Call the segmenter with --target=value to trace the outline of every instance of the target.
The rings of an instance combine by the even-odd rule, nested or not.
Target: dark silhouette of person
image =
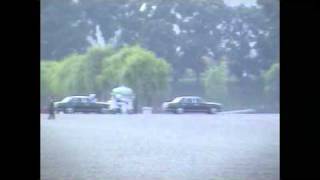
[[[55,119],[55,111],[54,102],[52,98],[49,103],[48,109],[49,113],[49,115],[48,119]]]
[[[116,98],[117,108],[116,112],[119,113],[121,113],[122,106],[121,102],[122,104],[122,100],[120,98]]]

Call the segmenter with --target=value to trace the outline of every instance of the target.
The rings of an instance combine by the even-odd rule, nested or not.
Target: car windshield
[[[71,97],[67,97],[65,98],[64,98],[61,102],[65,103],[70,101],[72,98]]]

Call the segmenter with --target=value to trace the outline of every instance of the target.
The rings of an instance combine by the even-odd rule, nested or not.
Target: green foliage
[[[137,95],[137,97],[140,101],[142,105],[146,105],[150,106],[153,105],[155,97],[163,96],[168,87],[170,71],[170,67],[168,63],[161,59],[157,59],[152,53],[140,51],[141,52],[128,57],[128,65],[124,74],[124,82],[134,89]]]
[[[80,73],[82,69],[82,64],[83,60],[81,55],[72,54],[64,59],[63,61],[57,62],[57,63],[52,72],[51,87],[53,92],[55,96],[64,96],[71,93],[75,94],[76,93],[80,93],[80,91],[84,89],[83,79]]]
[[[208,68],[204,74],[204,81],[205,93],[208,99],[216,100],[219,101],[224,102],[226,99],[227,94],[228,90],[227,86],[228,80],[228,71],[226,62],[222,61],[218,64]]]
[[[154,96],[162,96],[168,88],[168,84],[171,70],[170,66],[165,60],[156,58],[153,53],[138,46],[129,46],[116,50],[109,47],[101,48],[91,48],[86,53],[81,55],[77,54],[73,54],[66,57],[62,60],[49,62],[43,61],[41,63],[41,97],[44,98],[50,95],[61,97],[69,95],[95,93],[99,95],[108,95],[113,87],[124,84],[130,86],[134,90],[142,105],[150,105],[154,103]]]
[[[274,96],[278,97],[279,92],[280,74],[280,67],[279,63],[274,63],[268,70],[264,72],[263,76],[265,84],[265,88],[264,89],[266,94],[270,96]]]
[[[52,78],[52,73],[54,69],[54,66],[56,66],[56,62],[44,61],[42,61],[40,65],[41,69],[40,73],[40,93],[42,102],[46,102],[48,96],[53,94],[52,89],[50,86]]]
[[[97,78],[97,82],[100,88],[105,89],[105,91],[109,91],[116,86],[123,84],[127,85],[133,89],[142,105],[150,105],[155,101],[152,97],[161,95],[167,91],[170,72],[170,68],[169,64],[162,59],[157,59],[154,54],[149,51],[147,51],[138,46],[133,46],[131,47],[125,47],[121,49],[116,53],[109,57],[106,57],[103,61],[101,74]]]
[[[104,89],[105,91],[109,91],[116,86],[120,85],[123,81],[123,75],[126,69],[127,61],[127,57],[131,56],[133,54],[137,53],[138,46],[133,46],[131,47],[124,47],[112,55],[110,56],[105,57],[102,61],[101,66],[101,72],[96,78],[96,82],[99,89]]]
[[[90,48],[84,56],[83,67],[84,67],[82,72],[84,84],[86,85],[86,91],[95,92],[99,92],[99,93],[103,91],[103,89],[98,85],[97,78],[101,73],[102,68],[101,68],[104,58],[108,57],[114,54],[114,50],[109,46],[108,46],[104,48],[97,47],[93,48]]]
[[[46,59],[58,59],[73,52],[83,52],[90,45],[87,40],[88,35],[95,39],[96,26],[99,26],[105,41],[110,41],[117,30],[121,30],[117,44],[120,45],[137,43],[150,50],[158,56],[166,59],[174,67],[174,80],[180,78],[186,68],[193,68],[197,76],[205,70],[205,64],[200,61],[202,56],[218,59],[225,55],[230,58],[230,72],[240,79],[243,71],[256,76],[260,71],[271,65],[278,53],[278,34],[276,9],[272,8],[265,13],[269,6],[274,7],[278,4],[278,0],[259,0],[258,3],[264,8],[246,7],[229,8],[224,5],[223,0],[178,0],[174,1],[166,0],[152,0],[147,2],[139,0],[103,0],[81,1],[77,4],[67,1],[44,0],[41,5],[41,29],[42,33],[41,40],[41,56]],[[256,42],[255,48],[259,54],[254,59],[246,58],[252,48],[249,43]],[[181,33],[177,34],[172,29],[174,24],[180,27]],[[140,12],[138,8],[146,2],[146,11]],[[179,14],[179,18],[172,14],[173,9]],[[216,27],[223,25],[222,29]],[[221,44],[226,44],[222,49]],[[157,7],[154,11],[152,7]]]

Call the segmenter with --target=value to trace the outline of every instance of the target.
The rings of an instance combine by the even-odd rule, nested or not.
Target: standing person
[[[116,112],[121,114],[122,112],[122,103],[121,96],[118,94],[115,95],[117,110],[116,108]]]
[[[50,102],[48,107],[49,115],[48,119],[55,119],[55,111],[54,102],[52,98],[51,97]]]

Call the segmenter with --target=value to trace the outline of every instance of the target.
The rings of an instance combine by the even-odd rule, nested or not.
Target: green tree
[[[216,101],[225,102],[228,91],[227,85],[228,81],[228,69],[227,65],[225,61],[221,61],[219,64],[213,65],[206,70],[204,74],[204,84],[206,97],[209,99],[215,100]]]
[[[121,85],[127,85],[134,90],[141,105],[153,105],[157,100],[155,97],[159,98],[163,96],[168,88],[168,83],[171,70],[170,65],[165,60],[157,58],[153,53],[138,46],[127,46],[120,49],[114,49],[110,47],[100,48],[91,48],[84,54],[72,54],[58,61],[41,61],[41,98],[44,99],[48,96],[52,95],[58,97],[80,94],[99,93],[105,99],[109,94],[112,88]]]
[[[102,94],[103,92],[103,88],[102,90],[98,84],[97,79],[97,77],[101,74],[102,68],[102,64],[104,59],[113,55],[114,51],[110,46],[108,46],[103,48],[101,47],[93,47],[88,49],[86,53],[83,57],[83,66],[82,64],[83,71],[81,72],[83,75],[83,80],[86,87],[85,88],[87,92],[94,92],[98,94],[98,96]]]
[[[96,77],[100,74],[102,61],[106,57],[111,56],[113,52],[113,49],[109,47],[103,48],[98,48],[96,47],[88,49],[86,53],[81,55],[77,54],[72,54],[66,57],[59,61],[54,61],[50,62],[42,61],[41,64],[41,81],[43,88],[43,96],[47,96],[49,94],[60,97],[72,94],[85,94],[93,92],[96,93],[100,93],[101,89],[100,90],[96,82]]]
[[[53,92],[55,96],[60,96],[58,97],[65,96],[71,94],[75,94],[84,93],[85,89],[86,89],[85,85],[83,81],[83,74],[81,73],[84,68],[83,65],[83,57],[82,55],[72,54],[57,63],[52,72],[51,87]]]
[[[280,90],[279,92],[280,76],[280,67],[279,63],[274,63],[268,70],[263,73],[263,76],[265,85],[264,90],[268,101],[267,104],[272,106],[277,109],[279,108],[279,96]]]
[[[40,89],[41,105],[47,104],[48,96],[52,95],[53,94],[51,86],[52,74],[54,69],[54,65],[55,67],[57,63],[56,62],[46,61],[41,61],[40,68]]]
[[[127,61],[127,57],[137,52],[138,49],[141,49],[137,46],[127,46],[120,49],[119,49],[113,54],[104,58],[101,63],[101,69],[100,73],[96,77],[96,82],[98,89],[105,95],[103,96],[107,96],[111,89],[123,83],[123,75],[126,68]]]
[[[156,98],[161,96],[163,97],[165,92],[168,88],[169,84],[169,80],[170,66],[163,60],[156,59],[153,55],[147,53],[143,54],[139,54],[129,57],[129,62],[128,66],[124,75],[124,82],[134,89],[136,94],[137,98],[141,105],[154,106],[155,104]]]
[[[142,48],[138,46],[128,46],[120,49],[113,55],[104,59],[102,63],[102,67],[101,74],[97,76],[97,82],[100,88],[105,89],[105,92],[109,92],[113,88],[120,85],[126,85],[132,88],[136,94],[136,98],[138,101],[138,105],[147,105],[149,106],[154,105],[157,100],[156,97],[159,98],[165,94],[168,87],[170,73],[171,71],[170,66],[165,60],[156,58],[153,53]]]

